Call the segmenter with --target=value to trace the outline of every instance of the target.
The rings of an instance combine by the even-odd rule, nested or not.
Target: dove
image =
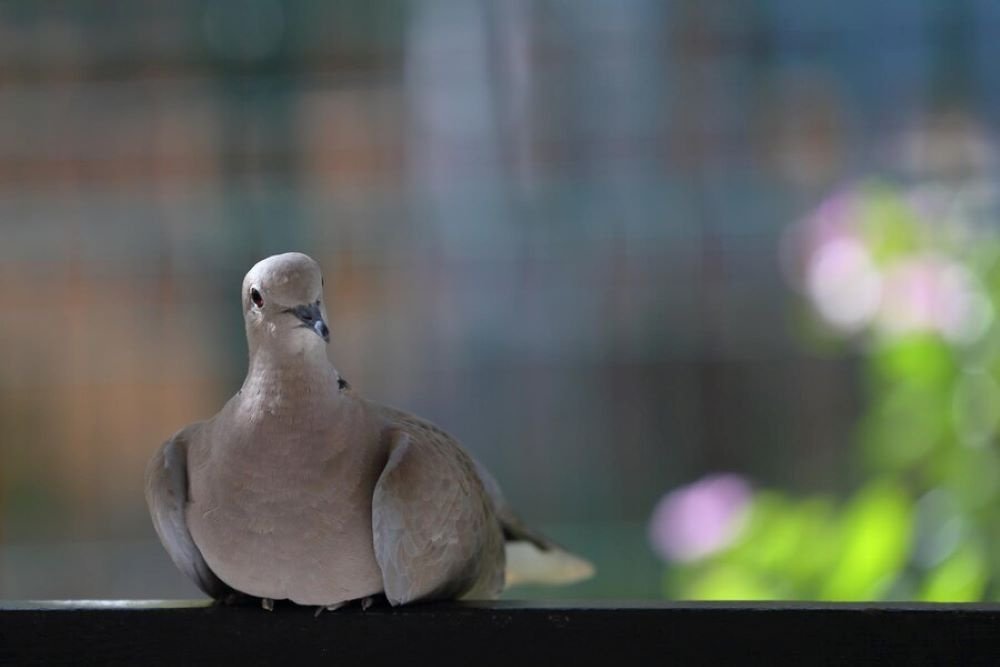
[[[146,468],[145,493],[154,528],[173,563],[207,595],[222,600],[238,594],[258,597],[269,610],[278,599],[328,610],[383,595],[392,605],[439,599],[490,599],[498,596],[507,582],[568,583],[592,576],[593,566],[526,526],[512,511],[494,477],[443,429],[406,412],[366,399],[342,378],[326,354],[330,336],[320,265],[307,255],[293,252],[267,257],[253,266],[242,281],[242,302],[249,353],[248,371],[240,389],[214,417],[185,426],[159,447]]]

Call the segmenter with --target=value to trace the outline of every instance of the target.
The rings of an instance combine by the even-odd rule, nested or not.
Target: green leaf
[[[920,600],[938,602],[964,602],[980,600],[984,595],[989,577],[987,562],[982,550],[977,545],[965,544],[955,554],[929,573],[923,585],[920,595]]]
[[[953,407],[955,426],[960,439],[963,443],[974,446],[985,446],[995,434],[1000,423],[1000,386],[992,376],[984,371],[966,372],[962,374],[955,388],[953,402]]]
[[[869,412],[863,419],[860,426],[860,438],[867,458],[876,469],[888,469],[893,470],[910,467],[921,462],[937,447],[951,443],[955,440],[953,414],[951,409],[952,397],[948,386],[923,386],[907,384],[896,384],[873,399]]]
[[[867,242],[873,257],[878,264],[883,265],[919,250],[921,227],[914,213],[894,189],[882,185],[874,184],[865,188],[861,206],[861,231]]]
[[[943,483],[959,501],[964,510],[969,511],[996,508],[997,493],[1000,488],[1000,457],[994,447],[962,447],[957,449],[947,462]]]
[[[760,492],[755,498],[744,533],[744,539],[722,558],[727,562],[747,565],[759,572],[782,579],[804,590],[808,589],[815,578],[826,573],[836,552],[835,548],[836,536],[832,521],[834,511],[830,501],[823,498],[810,498],[799,501],[788,500],[774,492]]]
[[[899,486],[887,480],[880,480],[869,484],[858,493],[845,510],[840,530],[842,549],[840,557],[822,588],[822,598],[835,600],[856,600],[877,599],[888,588],[906,560],[911,539],[913,516],[911,499]]]
[[[870,359],[870,367],[873,372],[872,382],[876,391],[883,386],[881,383],[941,387],[951,385],[958,371],[955,355],[951,347],[939,337],[931,334],[912,334],[907,336],[891,339],[877,346],[872,352]]]
[[[742,566],[720,564],[707,570],[690,582],[685,591],[686,597],[699,600],[765,600],[783,597],[778,589],[770,586],[751,570]]]

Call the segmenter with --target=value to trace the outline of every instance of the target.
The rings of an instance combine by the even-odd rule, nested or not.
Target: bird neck
[[[316,347],[293,351],[281,350],[276,351],[263,348],[256,349],[250,356],[248,372],[240,392],[245,401],[265,402],[274,407],[282,403],[288,403],[290,407],[308,407],[304,405],[334,401],[338,392],[337,382],[339,375],[326,356],[325,348]]]

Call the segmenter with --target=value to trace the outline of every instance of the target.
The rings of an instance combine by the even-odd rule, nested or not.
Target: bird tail
[[[596,569],[590,562],[555,545],[540,546],[534,542],[517,540],[506,542],[506,586],[528,584],[566,585],[587,579],[594,575]]]

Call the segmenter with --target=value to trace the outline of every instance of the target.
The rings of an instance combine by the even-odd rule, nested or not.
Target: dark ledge
[[[379,666],[409,667],[451,665],[522,667],[529,665],[729,665],[733,664],[800,665],[1000,665],[1000,605],[761,603],[531,603],[512,602],[427,604],[403,608],[344,609],[314,617],[312,609],[279,604],[272,613],[253,606],[221,607],[190,601],[0,601],[0,664],[193,665],[242,664]]]

